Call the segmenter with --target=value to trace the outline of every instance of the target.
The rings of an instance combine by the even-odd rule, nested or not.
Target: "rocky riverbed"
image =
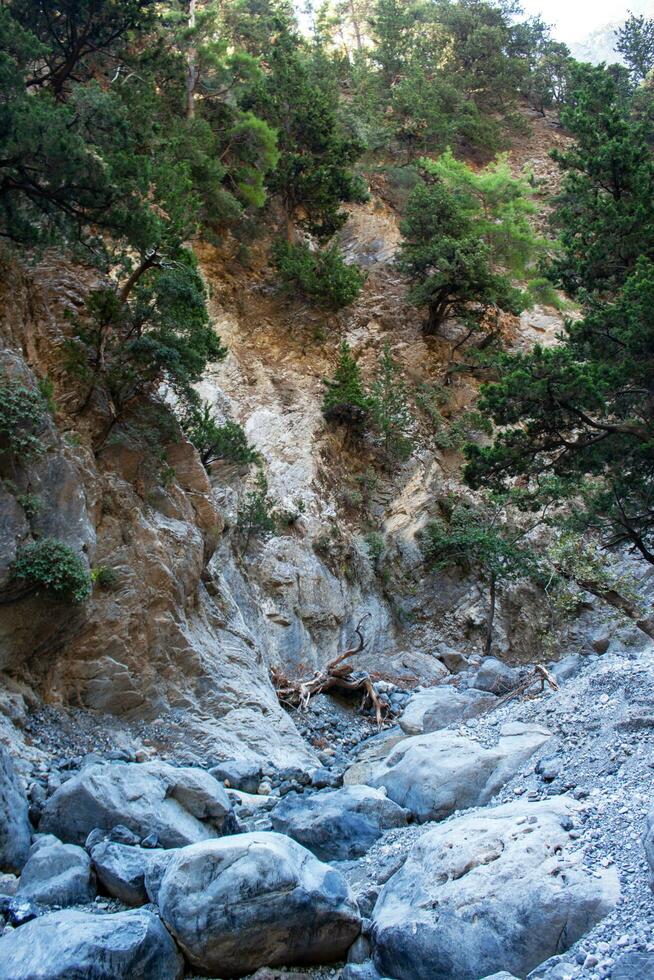
[[[36,761],[28,781],[18,777],[9,752],[3,751],[0,772],[0,978],[151,978],[252,976],[260,980],[337,980],[478,980],[491,976],[554,980],[643,980],[654,975],[654,901],[650,887],[654,858],[648,821],[654,760],[654,648],[613,646],[605,655],[570,655],[552,668],[560,689],[534,683],[522,692],[531,668],[512,669],[494,658],[470,660],[453,650],[441,652],[445,673],[435,685],[406,691],[379,681],[391,718],[381,734],[356,704],[319,695],[294,719],[319,765],[278,767],[242,759],[207,757],[205,766],[187,765],[163,735],[135,727],[119,748],[109,748],[111,731],[79,712],[68,715],[70,756],[55,750],[50,726],[63,721],[44,711],[26,720]]]

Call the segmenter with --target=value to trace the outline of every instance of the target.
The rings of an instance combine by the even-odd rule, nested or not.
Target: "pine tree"
[[[390,462],[406,460],[411,455],[413,444],[409,434],[413,419],[409,404],[407,387],[401,375],[399,366],[393,357],[388,343],[386,343],[381,354],[375,378],[370,388],[369,399],[371,423],[379,436],[386,459]]]
[[[323,380],[326,390],[323,400],[322,411],[327,420],[346,425],[353,431],[361,431],[367,419],[369,410],[369,400],[364,390],[360,369],[347,342],[343,341],[339,349],[339,358],[332,378]]]
[[[636,15],[630,14],[624,24],[616,30],[616,49],[623,57],[634,83],[638,84],[644,80],[654,66],[654,19]]]

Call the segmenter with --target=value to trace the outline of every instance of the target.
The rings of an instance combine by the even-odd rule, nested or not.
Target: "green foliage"
[[[357,297],[364,282],[364,276],[355,266],[346,264],[339,249],[336,244],[316,250],[304,243],[293,244],[278,239],[273,250],[273,262],[282,281],[288,289],[299,290],[307,297],[324,306],[333,309],[340,309],[352,303]]]
[[[369,401],[365,392],[359,366],[347,342],[343,341],[339,348],[339,358],[332,378],[323,380],[326,389],[322,406],[323,414],[327,420],[347,425],[354,430],[361,430],[366,420],[369,409]]]
[[[132,294],[123,299],[111,288],[99,288],[88,295],[85,313],[75,320],[67,349],[67,364],[71,371],[95,383],[100,379],[105,383],[116,407],[120,409],[135,397],[153,394],[164,380],[183,402],[193,402],[192,384],[200,378],[207,363],[223,359],[226,352],[213,328],[206,306],[206,291],[193,254],[182,248],[170,263],[150,269],[136,285]]]
[[[371,531],[364,535],[364,540],[366,544],[371,561],[376,568],[384,553],[385,545],[383,536],[377,531]]]
[[[654,563],[654,417],[651,394],[654,342],[651,311],[654,300],[654,265],[650,259],[654,245],[653,166],[645,125],[631,117],[629,99],[613,77],[602,68],[581,67],[576,74],[577,84],[571,104],[562,116],[576,138],[571,148],[556,155],[566,177],[556,219],[562,230],[562,251],[554,266],[560,282],[583,302],[582,320],[567,323],[563,342],[555,347],[500,358],[496,368],[501,381],[483,388],[479,408],[500,427],[492,447],[469,447],[466,475],[472,485],[505,488],[521,476],[531,507],[556,506],[564,518],[570,502],[571,522],[578,530],[597,529],[608,546],[627,544],[649,563]]]
[[[213,461],[225,460],[239,464],[248,465],[258,461],[260,455],[249,443],[242,427],[237,421],[229,420],[222,424],[218,424],[212,415],[210,406],[206,402],[193,407],[182,420],[182,426],[187,436],[198,451],[203,465],[208,469]]]
[[[12,579],[33,591],[42,589],[54,598],[64,602],[79,603],[89,597],[91,590],[91,578],[85,564],[72,548],[55,539],[46,538],[26,545],[19,549],[11,569]]]
[[[105,566],[101,566],[91,569],[90,574],[91,581],[93,585],[97,585],[101,589],[109,591],[114,589],[118,585],[119,579],[118,572],[113,568]]]
[[[514,277],[528,278],[543,246],[530,225],[529,218],[534,210],[530,189],[525,181],[512,177],[506,158],[502,157],[477,173],[458,160],[448,151],[437,161],[421,160],[422,179],[411,194],[401,226],[402,238],[398,267],[412,282],[408,298],[415,306],[428,308],[426,333],[437,333],[445,319],[457,318],[474,331],[488,326],[484,322],[490,309],[518,313],[529,304],[528,295],[511,284]]]
[[[273,514],[273,503],[269,495],[268,483],[263,468],[258,468],[254,488],[247,492],[238,513],[237,526],[245,538],[246,549],[252,535],[265,539],[274,534],[277,528],[277,523]]]
[[[445,518],[440,518],[430,521],[425,530],[422,542],[422,551],[429,566],[439,569],[458,569],[467,575],[477,573],[487,579],[508,580],[533,576],[537,568],[536,558],[530,548],[523,543],[524,532],[509,525],[501,508],[485,505],[454,504]]]
[[[557,203],[555,223],[560,232],[562,249],[553,266],[553,276],[569,295],[583,299],[586,294],[595,292],[605,297],[615,292],[633,269],[640,255],[654,255],[654,200],[650,191],[654,180],[654,171],[648,121],[632,117],[628,96],[615,77],[603,67],[576,66],[568,102],[560,119],[575,138],[571,148],[551,153],[564,173],[562,192]]]
[[[263,72],[249,99],[248,106],[278,132],[279,157],[276,169],[269,175],[267,183],[270,192],[281,199],[288,223],[297,220],[310,232],[322,240],[328,240],[344,223],[346,216],[340,208],[341,202],[365,199],[365,186],[351,169],[363,150],[359,140],[346,131],[339,118],[339,91],[333,67],[319,46],[311,47],[300,33],[291,6],[281,0],[243,0],[233,6],[227,17],[227,26],[236,42],[261,59]]]
[[[17,460],[24,460],[41,451],[43,447],[39,433],[43,429],[47,411],[47,403],[39,391],[27,387],[21,382],[6,375],[0,375],[0,454],[8,452]]]
[[[654,66],[654,19],[630,13],[629,17],[616,31],[616,49],[622,56],[630,72],[633,82],[637,84],[643,81]]]
[[[390,461],[406,461],[413,451],[413,442],[409,434],[413,421],[409,405],[407,386],[402,377],[399,366],[392,356],[389,344],[385,344],[379,361],[376,374],[369,391],[370,420],[379,437],[386,457]]]

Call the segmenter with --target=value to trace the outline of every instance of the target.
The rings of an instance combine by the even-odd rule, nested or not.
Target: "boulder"
[[[616,960],[611,970],[611,980],[654,980],[654,952],[633,952],[625,953]]]
[[[227,760],[210,769],[210,774],[218,781],[234,789],[249,793],[255,794],[261,781],[262,773],[261,765],[241,760]]]
[[[66,906],[91,902],[96,894],[95,880],[92,871],[90,858],[84,849],[75,845],[63,843],[52,835],[38,835],[22,872],[17,893],[19,898],[46,905]]]
[[[152,900],[146,886],[146,880],[160,880],[169,861],[175,853],[175,849],[145,849],[104,840],[91,847],[91,858],[99,883],[108,894],[131,906],[141,906]]]
[[[613,908],[619,896],[618,876],[614,867],[594,874],[584,868],[582,855],[574,851],[569,832],[581,807],[576,801],[561,796],[537,803],[516,802],[458,817],[424,834],[416,843],[402,868],[384,885],[374,911],[373,937],[377,969],[397,980],[476,980],[502,970],[522,978],[539,963],[571,946]]]
[[[114,763],[88,765],[57,789],[45,805],[39,829],[52,834],[67,842],[83,844],[91,830],[98,828],[108,832],[117,825],[124,825],[141,837],[156,833],[163,847],[177,847],[218,836],[230,825],[230,803],[224,787],[205,771],[192,768],[177,768],[163,762],[133,763]]]
[[[443,686],[423,690],[414,695],[409,701],[399,721],[400,726],[404,732],[410,735],[422,734],[442,729],[453,723],[464,721],[483,713],[497,702],[497,698],[492,694],[471,688],[460,690],[450,687]]]
[[[463,653],[448,647],[442,647],[437,649],[436,654],[439,659],[443,662],[450,672],[455,673],[459,673],[468,668],[470,661]]]
[[[31,829],[28,817],[28,801],[23,788],[15,772],[11,757],[5,748],[0,745],[0,871],[19,872],[26,863],[30,849]]]
[[[317,860],[311,853],[289,838],[273,832],[256,832],[236,835],[189,846],[177,852],[165,871],[158,895],[158,902],[162,919],[193,967],[208,975],[224,977],[249,973],[262,966],[320,963],[341,959],[360,931],[361,919],[348,885],[338,872]]]
[[[443,819],[457,810],[486,803],[520,768],[524,763],[551,735],[538,725],[515,725],[505,727],[503,736],[493,748],[486,748],[478,742],[446,730],[407,738],[398,743],[386,758],[374,767],[366,782],[373,787],[384,787],[390,799],[409,810],[419,822]]]
[[[520,680],[520,671],[493,657],[486,657],[475,676],[472,686],[477,689],[491,693],[499,696],[507,693],[515,688]]]
[[[51,913],[31,921],[0,938],[0,980],[122,980],[179,980],[183,974],[183,960],[170,936],[157,916],[151,911],[142,909],[104,915],[70,909]]]
[[[314,853],[320,860],[327,861],[349,860],[364,854],[386,829],[407,825],[409,812],[387,798],[385,792],[366,786],[348,786],[337,790],[320,792],[309,796],[290,793],[272,812],[271,817],[274,830],[288,835]]]

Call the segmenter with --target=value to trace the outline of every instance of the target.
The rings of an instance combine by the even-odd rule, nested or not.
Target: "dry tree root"
[[[317,694],[332,690],[349,693],[357,691],[364,692],[361,704],[362,710],[368,701],[374,707],[378,729],[381,729],[388,710],[388,705],[383,702],[375,691],[372,680],[367,672],[358,671],[354,674],[352,665],[348,661],[362,651],[367,644],[361,627],[367,616],[363,616],[355,629],[358,640],[356,644],[328,662],[322,670],[317,672],[310,678],[297,681],[290,681],[276,668],[271,669],[271,678],[280,702],[303,710],[307,709],[311,697]]]
[[[543,691],[546,683],[554,691],[559,690],[559,685],[553,674],[540,664],[536,664],[533,670],[528,674],[524,678],[517,687],[500,698],[498,703],[492,707],[496,708],[522,695],[525,695],[532,686],[536,683],[540,683],[539,693]]]

